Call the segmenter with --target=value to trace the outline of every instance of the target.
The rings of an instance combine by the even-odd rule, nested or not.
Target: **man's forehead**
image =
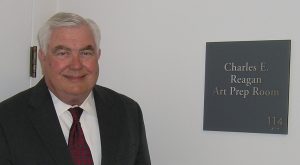
[[[80,25],[78,26],[58,27],[54,29],[53,30],[51,34],[49,40],[48,47],[52,52],[54,48],[56,50],[60,49],[71,50],[77,49],[75,50],[90,49],[94,50],[97,49],[96,42],[92,31],[88,25]]]
[[[49,37],[52,39],[74,39],[78,38],[83,39],[81,38],[88,39],[94,39],[93,31],[91,30],[89,26],[85,25],[82,25],[78,26],[62,27],[58,27],[52,30]]]
[[[87,24],[78,24],[80,25],[68,26],[60,26],[51,28],[53,32],[54,31],[68,30],[77,29],[84,29],[90,31],[91,31],[90,25],[89,27]]]

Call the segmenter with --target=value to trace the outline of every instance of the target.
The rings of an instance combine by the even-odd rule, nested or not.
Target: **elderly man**
[[[72,13],[57,13],[49,19],[39,31],[38,38],[40,49],[38,55],[44,75],[43,79],[34,87],[20,93],[0,103],[0,165],[7,165],[79,165],[151,165],[142,115],[139,105],[131,99],[107,88],[96,85],[99,73],[98,61],[101,53],[99,46],[100,38],[100,32],[97,25],[92,21]]]

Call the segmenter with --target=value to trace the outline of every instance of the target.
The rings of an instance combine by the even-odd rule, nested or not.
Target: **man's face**
[[[39,59],[41,63],[46,83],[49,89],[60,99],[64,102],[72,105],[76,104],[80,105],[84,100],[90,92],[94,86],[98,78],[99,72],[98,60],[100,56],[100,50],[97,50],[97,47],[91,31],[90,31],[89,27],[85,25],[74,27],[61,27],[54,29],[49,39],[48,45],[46,53],[42,51],[39,52]]]

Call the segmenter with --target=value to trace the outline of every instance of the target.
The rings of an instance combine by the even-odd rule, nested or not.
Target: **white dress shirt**
[[[83,110],[83,112],[80,118],[80,122],[84,133],[85,138],[89,147],[90,148],[94,164],[95,165],[101,165],[101,147],[100,134],[96,109],[93,93],[91,92],[86,99],[81,105],[75,105],[71,106],[66,104],[60,100],[50,91],[50,92],[54,105],[60,124],[61,127],[66,141],[68,143],[69,132],[73,121],[72,115],[71,114],[68,110],[69,108],[77,106],[81,107]]]

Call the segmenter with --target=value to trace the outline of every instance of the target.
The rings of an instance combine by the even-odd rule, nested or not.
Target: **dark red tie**
[[[85,139],[81,125],[79,121],[81,115],[83,111],[80,107],[76,107],[74,108],[70,108],[69,110],[71,113],[73,118],[73,122],[70,130],[68,143],[68,147],[73,161],[75,165],[93,165],[93,162],[91,153],[88,145]]]

